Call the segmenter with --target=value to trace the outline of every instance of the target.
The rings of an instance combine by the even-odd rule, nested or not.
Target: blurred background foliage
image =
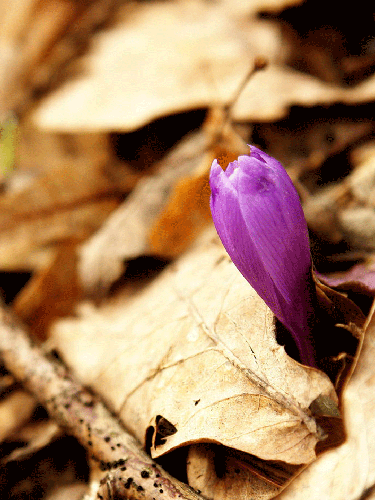
[[[308,222],[315,265],[321,273],[334,273],[337,280],[350,269],[350,279],[361,279],[372,291],[375,286],[375,143],[374,139],[375,83],[375,24],[372,4],[359,1],[353,7],[337,1],[309,0],[93,0],[81,2],[70,0],[0,0],[0,54],[0,286],[5,300],[28,325],[36,339],[47,340],[51,325],[57,318],[71,314],[80,299],[90,297],[98,300],[109,293],[113,294],[128,280],[138,282],[153,275],[186,250],[205,227],[210,224],[208,174],[212,159],[220,158],[222,166],[248,150],[246,144],[254,143],[284,163],[299,192]],[[259,58],[268,62],[266,68],[251,73]],[[22,498],[9,485],[8,498]]]

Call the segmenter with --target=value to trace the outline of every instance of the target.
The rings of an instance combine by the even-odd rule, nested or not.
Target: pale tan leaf
[[[30,418],[36,406],[36,399],[27,392],[22,390],[19,390],[14,392],[0,402],[0,442],[3,442],[7,438],[15,431],[26,423]]]
[[[352,104],[372,101],[375,87],[375,75],[369,78],[354,88],[347,89],[339,86],[323,82],[317,78],[280,65],[274,64],[264,71],[258,73],[244,90],[233,110],[234,119],[248,121],[276,121],[286,116],[291,105],[311,106],[315,105],[332,104],[339,102],[347,104]]]
[[[117,206],[117,201],[112,199],[90,202],[77,206],[62,208],[58,211],[49,213],[31,213],[32,217],[18,218],[4,214],[0,223],[0,265],[3,270],[38,269],[50,264],[54,254],[53,247],[57,241],[69,239],[79,241],[88,237],[106,218]]]
[[[277,10],[276,3],[245,2],[241,5],[225,1],[210,3],[200,0],[139,4],[132,11],[125,7],[114,28],[97,36],[94,51],[81,62],[86,74],[65,84],[46,98],[33,115],[34,121],[42,128],[63,131],[133,130],[161,116],[196,108],[229,103],[257,56],[265,56],[271,63],[269,68],[255,76],[245,89],[233,110],[234,120],[253,121],[279,120],[285,116],[292,105],[314,106],[342,102],[348,104],[371,101],[374,95],[375,77],[370,77],[352,89],[324,82],[314,77],[284,66],[287,51],[278,26],[267,21],[256,19],[257,9]]]
[[[239,467],[235,459],[229,454],[224,460],[221,469],[217,470],[218,459],[209,444],[199,444],[190,446],[187,463],[188,478],[189,484],[195,489],[200,491],[205,498],[219,500],[247,500],[250,498],[254,500],[267,500],[275,497],[279,490],[277,486],[269,481],[264,480],[253,472]]]
[[[148,235],[151,227],[166,203],[173,187],[179,178],[192,172],[196,167],[207,146],[207,138],[205,132],[197,132],[186,138],[163,159],[156,173],[139,181],[136,187],[123,203],[106,221],[98,232],[82,246],[79,267],[79,274],[83,288],[90,293],[106,290],[115,280],[119,278],[124,268],[124,261],[150,252]]]
[[[38,269],[49,265],[53,255],[53,247],[61,241],[82,241],[95,231],[118,204],[115,187],[103,171],[110,158],[108,138],[99,134],[86,134],[65,136],[41,133],[26,122],[21,126],[21,136],[18,151],[17,169],[5,180],[0,198],[0,266],[3,270]]]
[[[361,351],[353,375],[342,396],[342,407],[347,440],[342,445],[321,455],[316,462],[312,464],[300,474],[278,498],[280,500],[320,500],[325,497],[334,500],[353,500],[357,499],[375,484],[375,422],[374,399],[373,395],[375,371],[374,365],[375,347],[375,316],[373,316],[366,330]]]
[[[11,111],[24,111],[41,91],[44,92],[54,84],[61,76],[61,72],[67,64],[78,54],[82,54],[82,49],[93,31],[102,23],[111,18],[116,2],[105,0],[93,0],[89,2],[76,4],[62,0],[17,0],[11,3],[0,0],[0,10],[2,22],[0,28],[0,113],[3,118]]]
[[[208,2],[201,0],[182,0],[167,2],[138,3],[130,10],[126,3],[114,28],[96,37],[93,51],[82,62],[84,75],[67,83],[48,96],[34,114],[34,121],[42,128],[70,131],[95,130],[129,131],[138,128],[156,118],[169,114],[229,102],[235,93],[257,56],[264,56],[273,61],[280,60],[280,37],[279,28],[267,21],[260,21],[250,14],[260,7],[259,2],[238,2],[234,5],[228,1]]]
[[[160,214],[154,220],[148,236],[150,253],[165,258],[175,258],[188,248],[188,247],[212,219],[209,203],[210,194],[209,179],[210,168],[215,158],[224,169],[232,161],[236,160],[239,155],[248,153],[249,147],[244,140],[225,120],[224,110],[220,108],[214,108],[209,112],[204,124],[203,132],[207,139],[207,151],[197,151],[196,166],[175,182],[168,199]],[[179,165],[179,160],[175,157],[175,164]],[[180,148],[185,146],[181,143]]]
[[[48,500],[67,500],[65,499],[74,500],[82,500],[83,496],[87,492],[87,487],[85,483],[76,482],[76,483],[65,485],[56,486],[45,498]]]
[[[34,454],[48,445],[58,437],[62,435],[62,429],[52,420],[41,420],[43,421],[28,423],[20,429],[13,433],[12,438],[14,441],[18,441],[26,443],[25,445],[12,451],[4,460],[4,463],[24,459]]]
[[[31,336],[40,340],[45,340],[48,326],[56,317],[62,317],[72,313],[74,305],[76,304],[81,296],[81,291],[78,283],[76,270],[77,264],[77,254],[76,250],[77,244],[69,242],[61,242],[50,265],[33,274],[31,278],[17,295],[12,305],[14,311],[22,321],[28,324]]]
[[[310,462],[315,458],[314,448],[322,436],[307,407],[322,393],[335,400],[335,392],[327,376],[317,370],[302,366],[287,356],[283,348],[276,343],[272,313],[231,263],[214,231],[211,227],[194,247],[141,292],[121,298],[98,309],[90,307],[82,308],[80,319],[60,320],[55,324],[54,336],[58,349],[83,382],[101,394],[130,430],[145,444],[146,430],[154,428],[152,455],[159,456],[177,447],[199,441],[211,441],[242,450],[264,459],[285,461],[296,464]],[[163,435],[158,428],[161,418],[169,431]]]
[[[316,232],[330,241],[337,242],[344,240],[355,248],[374,249],[375,222],[374,213],[375,200],[373,187],[375,183],[375,156],[373,148],[368,147],[366,151],[362,150],[362,154],[358,153],[354,158],[357,164],[355,170],[340,183],[325,188],[319,193],[306,199],[304,203],[304,213],[309,226]]]
[[[208,183],[209,171],[213,160],[217,157],[223,166],[234,160],[241,154],[247,153],[249,148],[243,139],[230,127],[224,125],[223,110],[216,108],[210,111],[202,129],[183,138],[154,168],[153,174],[141,180],[123,203],[108,219],[99,231],[83,245],[80,253],[79,274],[84,290],[90,295],[102,294],[122,274],[127,260],[146,254],[166,259],[175,258],[190,245],[211,220],[209,205],[210,190]]]

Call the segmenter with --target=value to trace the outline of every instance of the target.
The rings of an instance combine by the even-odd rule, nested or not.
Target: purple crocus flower
[[[210,176],[211,195],[210,206],[215,227],[224,246],[237,268],[293,336],[300,353],[301,360],[304,364],[315,366],[314,351],[311,340],[309,323],[313,315],[313,286],[311,270],[311,260],[307,227],[297,191],[283,166],[276,160],[255,147],[251,146],[250,156],[242,156],[228,165],[224,172],[216,160],[212,164]]]

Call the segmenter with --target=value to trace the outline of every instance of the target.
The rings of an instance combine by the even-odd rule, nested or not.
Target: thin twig
[[[224,131],[232,121],[232,115],[233,109],[235,105],[242,93],[245,88],[255,74],[259,71],[265,69],[268,65],[268,60],[262,56],[258,56],[249,70],[241,82],[235,93],[227,105],[220,109],[222,110],[222,117],[220,121],[220,125],[215,132],[211,141],[210,147],[216,144],[221,142],[224,134]]]
[[[39,347],[32,344],[24,329],[8,310],[0,309],[0,354],[6,367],[46,408],[53,419],[70,434],[75,436],[90,452],[92,459],[98,462],[101,469],[110,472],[98,491],[98,498],[123,498],[168,500],[172,499],[191,500],[202,499],[191,488],[172,477],[164,471],[141,449],[139,443],[123,427],[116,418],[99,399],[74,380],[63,365],[55,359],[45,356]]]
[[[242,93],[245,88],[255,74],[259,71],[263,70],[268,66],[268,62],[266,58],[260,56],[255,59],[253,66],[249,70],[243,79],[229,103],[225,107],[225,115],[223,121],[223,128],[229,122],[231,118],[231,114],[235,105]]]

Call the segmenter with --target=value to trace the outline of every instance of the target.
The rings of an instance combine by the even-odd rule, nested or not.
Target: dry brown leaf
[[[7,396],[0,404],[0,442],[2,442],[14,432],[28,421],[34,412],[36,405],[36,401],[34,397],[27,392],[22,390],[18,390]]]
[[[77,244],[74,242],[61,242],[50,265],[35,273],[25,286],[16,297],[12,305],[14,311],[30,328],[30,332],[32,336],[41,340],[45,340],[48,326],[56,317],[62,317],[71,314],[75,305],[78,301],[81,295],[81,291],[78,282],[76,268],[77,270],[77,257],[76,250]]]
[[[310,228],[329,241],[336,242],[344,240],[355,248],[370,250],[374,249],[375,221],[374,212],[375,200],[373,187],[375,183],[375,152],[369,148],[366,153],[356,155],[359,162],[353,172],[340,183],[324,189],[319,193],[304,201],[304,210],[306,219]]]
[[[92,294],[101,293],[109,287],[122,273],[124,269],[124,261],[149,252],[148,234],[152,225],[167,201],[174,184],[180,177],[188,174],[196,168],[196,163],[203,154],[206,146],[206,138],[203,132],[193,134],[186,138],[163,159],[157,173],[141,180],[125,201],[106,221],[98,232],[82,246],[79,267],[80,280],[85,291]]]
[[[283,66],[273,65],[263,72],[258,73],[244,91],[233,110],[234,119],[246,121],[273,121],[285,118],[291,105],[309,106],[339,103],[352,104],[372,101],[375,87],[375,76],[370,77],[354,88],[345,88],[325,83],[316,78]]]
[[[49,264],[54,254],[53,248],[58,241],[69,240],[79,241],[88,237],[106,218],[118,205],[117,200],[109,199],[100,201],[89,202],[77,206],[60,208],[60,210],[49,213],[30,213],[31,217],[17,218],[10,213],[2,215],[0,225],[0,268],[9,271],[28,269],[40,269]]]
[[[103,172],[104,167],[110,159],[108,140],[105,136],[97,134],[84,134],[77,136],[64,136],[53,134],[43,134],[26,123],[21,125],[21,138],[19,146],[18,168],[5,180],[0,198],[0,266],[2,270],[38,269],[49,265],[52,258],[51,248],[63,240],[81,241],[98,228],[112,210],[118,205],[116,188]]]
[[[187,464],[188,480],[190,485],[195,489],[200,491],[205,498],[219,500],[246,500],[250,498],[254,500],[267,500],[275,497],[279,490],[278,486],[260,477],[250,470],[245,469],[239,465],[235,458],[231,456],[230,451],[225,458],[221,466],[217,467],[218,459],[215,452],[209,444],[190,445]]]
[[[6,189],[11,193],[13,184],[18,186],[18,198],[10,200],[10,205],[15,204],[20,211],[48,209],[66,203],[74,203],[91,198],[99,198],[111,193],[121,191],[128,192],[132,190],[140,175],[121,161],[122,179],[116,178],[113,172],[118,164],[118,160],[114,156],[113,148],[108,134],[101,133],[63,134],[46,133],[32,126],[29,121],[25,119],[20,124],[20,138],[17,148],[16,170],[8,182],[11,186],[5,185]],[[28,175],[35,181],[28,187],[26,180],[21,183]]]
[[[117,3],[106,0],[93,0],[89,2],[74,3],[63,0],[16,0],[10,4],[5,1],[0,1],[0,9],[2,22],[0,28],[0,112],[2,117],[6,116],[10,111],[22,111],[42,92],[58,81],[61,76],[61,71],[68,62],[83,50],[92,32],[102,23],[112,17],[113,6]]]
[[[235,448],[268,460],[280,460],[297,464],[311,462],[315,456],[314,447],[322,437],[307,407],[321,394],[336,399],[333,387],[327,376],[317,370],[303,367],[289,357],[275,339],[272,313],[231,263],[214,231],[211,227],[192,249],[141,292],[98,309],[88,306],[80,311],[81,318],[57,321],[54,328],[54,339],[64,358],[83,382],[101,394],[130,430],[144,445],[147,429],[149,437],[154,427],[152,455],[159,456],[177,447],[200,441],[211,441]],[[161,418],[163,423],[163,433],[159,430]]]
[[[260,21],[250,14],[260,7],[260,2],[249,1],[232,3],[227,1],[209,2],[202,0],[180,0],[168,2],[139,3],[131,9],[125,4],[114,28],[98,35],[95,40],[94,50],[82,62],[85,75],[67,83],[48,96],[34,114],[34,119],[39,127],[63,131],[101,130],[128,131],[136,129],[158,117],[195,108],[210,107],[216,104],[229,103],[257,56],[265,56],[271,61],[280,60],[280,42],[279,28],[267,21]]]
[[[12,461],[21,460],[31,456],[51,443],[59,436],[61,436],[62,432],[61,428],[52,420],[43,420],[39,422],[32,422],[25,425],[19,429],[11,436],[14,441],[26,443],[22,447],[14,449],[6,458],[3,458],[3,464]]]
[[[85,75],[68,82],[46,98],[32,117],[41,128],[63,131],[102,130],[131,131],[161,116],[196,108],[229,103],[256,56],[266,56],[272,64],[267,70],[257,75],[243,92],[233,111],[233,119],[245,121],[271,121],[284,118],[291,105],[313,106],[319,104],[325,105],[340,102],[350,104],[372,101],[374,93],[375,75],[353,88],[346,88],[321,81],[317,78],[283,66],[286,54],[279,27],[268,21],[256,19],[254,15],[259,8],[268,9],[268,5],[257,2],[246,2],[242,5],[224,1],[209,4],[201,0],[162,3],[140,4],[130,12],[127,7],[113,29],[98,36],[94,50],[82,63],[85,68]]]
[[[362,497],[366,492],[368,488],[373,488],[375,483],[375,421],[374,400],[373,396],[375,371],[374,367],[375,345],[375,317],[374,314],[365,332],[362,348],[353,375],[342,396],[342,407],[346,434],[347,438],[344,444],[323,454],[299,475],[278,498],[278,500],[319,500],[326,498],[333,500],[354,500]]]
[[[204,174],[194,176],[178,181],[173,190],[167,206],[156,220],[151,230],[149,237],[149,248],[151,253],[157,255],[169,258],[174,258],[187,248],[192,242],[200,230],[211,221],[211,213],[209,207],[210,192],[208,176],[207,170]],[[213,158],[209,158],[205,165],[211,165]]]
[[[155,168],[155,174],[141,180],[125,201],[108,219],[100,230],[82,246],[79,268],[80,280],[86,292],[93,295],[102,294],[124,271],[124,261],[146,254],[167,258],[175,257],[185,250],[188,246],[210,221],[208,174],[212,162],[215,157],[220,158],[226,164],[248,150],[248,146],[232,129],[224,126],[222,110],[214,109],[209,115],[202,130],[187,136],[178,143]]]
[[[212,162],[216,158],[222,167],[226,167],[230,162],[236,160],[240,154],[248,154],[249,148],[241,137],[225,121],[225,114],[222,109],[216,108],[210,111],[204,125],[204,132],[207,136],[208,146],[201,158],[197,157],[197,166],[191,173],[176,182],[165,206],[149,230],[149,253],[166,258],[175,258],[188,247],[202,230],[212,219],[209,202],[211,192],[209,185],[209,173]]]
[[[298,121],[298,127],[292,117],[275,124],[266,123],[257,125],[257,133],[267,146],[267,153],[279,160],[288,170],[289,175],[294,177],[312,169],[320,167],[327,158],[340,152],[359,139],[369,134],[373,129],[373,123],[369,120],[363,120],[343,118],[335,119],[327,119],[323,116],[311,121],[306,110],[306,122],[303,115]]]

